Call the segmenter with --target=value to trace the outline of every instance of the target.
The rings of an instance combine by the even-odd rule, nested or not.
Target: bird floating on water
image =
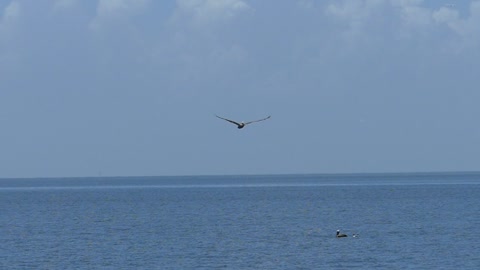
[[[340,233],[340,230],[337,230],[336,235],[337,238],[346,237],[348,236],[345,234]]]
[[[266,120],[272,117],[270,116],[268,116],[268,117],[256,120],[247,122],[238,122],[225,118],[221,117],[217,115],[215,115],[216,117],[227,121],[236,125],[237,125],[237,128],[240,129],[244,128],[245,126],[249,124]]]

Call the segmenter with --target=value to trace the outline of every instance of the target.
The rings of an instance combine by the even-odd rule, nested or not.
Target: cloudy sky
[[[98,0],[94,1],[68,0],[0,0],[0,177],[127,176],[222,174],[336,173],[438,171],[480,171],[480,166],[480,0],[333,0],[329,1],[301,0]],[[239,130],[233,125],[216,118],[214,114],[245,121],[272,115],[271,119]]]

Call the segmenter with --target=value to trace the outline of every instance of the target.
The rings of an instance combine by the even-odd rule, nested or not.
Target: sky
[[[0,178],[45,177],[126,176],[249,174],[341,173],[424,172],[441,171],[480,171],[480,105],[480,0],[324,0],[161,0],[44,0],[40,1],[0,0]],[[214,114],[240,121],[253,120],[271,115],[271,119],[239,129]]]

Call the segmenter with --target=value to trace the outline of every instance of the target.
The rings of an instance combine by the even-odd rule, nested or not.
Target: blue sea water
[[[0,269],[480,269],[480,174],[473,173],[425,174],[302,175],[155,177],[46,179],[0,179]],[[337,228],[350,236],[346,238],[335,238]]]

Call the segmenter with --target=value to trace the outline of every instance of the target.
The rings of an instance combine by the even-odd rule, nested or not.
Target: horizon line
[[[442,174],[446,175],[475,174],[480,174],[480,171],[472,170],[467,170],[465,171],[414,171],[392,172],[347,172],[325,173],[274,173],[242,174],[193,174],[161,175],[142,175],[120,176],[78,176],[56,176],[50,177],[46,176],[34,177],[0,177],[0,180],[18,180],[51,179],[57,179],[62,180],[71,179],[87,179],[110,178],[164,178],[169,177],[173,178],[192,177],[249,177],[256,176],[254,177],[271,176],[346,176],[359,176],[363,175],[368,176],[373,176],[388,175],[392,176],[407,175],[416,175],[420,176],[425,175],[438,175]]]

